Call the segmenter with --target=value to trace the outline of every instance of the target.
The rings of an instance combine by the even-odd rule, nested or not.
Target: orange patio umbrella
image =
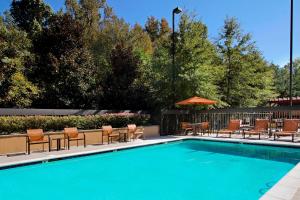
[[[218,102],[215,102],[217,101],[207,99],[200,97],[195,96],[193,97],[192,97],[182,101],[176,103],[176,105],[192,105],[194,108],[195,111],[195,106],[200,105],[212,105]],[[193,121],[195,122],[196,117],[196,113],[194,113],[194,117]]]
[[[212,105],[218,102],[215,102],[217,101],[207,99],[200,97],[195,96],[193,97],[192,97],[182,101],[176,103],[176,105]]]

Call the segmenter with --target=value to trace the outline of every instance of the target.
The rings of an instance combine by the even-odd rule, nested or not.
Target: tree
[[[290,65],[289,63],[282,67],[274,65],[272,65],[272,67],[274,70],[275,76],[274,81],[275,79],[275,84],[276,90],[281,98],[285,97],[289,97],[290,77],[290,73],[289,71]],[[300,96],[300,59],[298,58],[299,59],[295,59],[293,63],[293,83],[292,96]]]
[[[274,81],[275,89],[278,94],[278,97],[286,97],[288,94],[288,89],[289,85],[287,81],[288,75],[286,70],[278,65],[276,65],[272,63],[270,66],[272,68],[274,75]]]
[[[176,58],[176,64],[175,68],[178,75],[176,82],[176,87],[179,91],[176,91],[178,99],[184,99],[193,96],[200,96],[216,100],[220,100],[220,97],[218,93],[217,82],[218,78],[223,77],[223,72],[217,64],[217,55],[215,47],[209,40],[207,27],[201,22],[186,14],[183,14],[180,21],[177,45]]]
[[[83,28],[80,23],[67,14],[53,15],[48,22],[48,26],[43,29],[43,32],[39,40],[35,45],[35,52],[39,52],[37,63],[37,66],[32,69],[31,79],[38,82],[37,83],[43,90],[40,100],[35,104],[40,107],[63,108],[85,108],[90,107],[92,98],[89,98],[92,92],[91,89],[95,83],[94,72],[94,66],[89,52],[84,43]]]
[[[31,47],[31,43],[27,36],[25,32],[21,31],[14,27],[5,25],[0,17],[0,105],[3,107],[26,107],[30,106],[32,102],[37,96],[39,92],[38,88],[34,85],[25,77],[24,73],[26,70],[27,61],[28,62],[33,58],[29,50]]]
[[[160,27],[159,21],[154,17],[152,16],[148,18],[146,23],[145,28],[146,31],[149,35],[152,41],[155,41],[159,36],[159,25]]]
[[[160,24],[159,37],[162,37],[167,36],[171,34],[171,28],[170,28],[168,23],[166,19],[164,18],[162,18],[160,22]]]
[[[133,29],[130,30],[129,41],[130,45],[134,47],[134,49],[132,50],[141,51],[147,54],[151,54],[153,53],[153,49],[151,40],[149,36],[143,29],[139,24],[135,24],[133,28]]]
[[[134,82],[138,75],[138,69],[139,61],[134,55],[131,47],[126,47],[124,43],[116,44],[116,47],[112,50],[111,55],[111,63],[112,71],[107,76],[103,85],[104,91],[104,97],[102,101],[106,106],[107,108],[112,109],[129,109],[136,108],[135,101],[134,102],[131,95],[132,86]]]
[[[41,0],[13,0],[11,6],[10,12],[17,26],[28,33],[30,37],[33,36],[36,31],[47,25],[47,22],[49,18],[52,14],[52,9]]]
[[[254,106],[264,104],[267,100],[277,95],[274,92],[273,74],[271,69],[261,55],[251,38],[251,34],[243,34],[241,30],[240,25],[235,18],[227,18],[225,21],[224,26],[219,36],[217,43],[218,52],[225,70],[225,75],[224,79],[220,81],[220,87],[224,96],[223,100],[232,106]]]
[[[151,82],[150,92],[156,101],[156,107],[169,107],[173,106],[172,96],[175,93],[176,100],[181,100],[192,96],[197,95],[218,100],[220,99],[216,83],[217,79],[222,76],[222,71],[218,68],[217,61],[218,59],[214,45],[208,40],[207,27],[200,21],[195,20],[195,19],[187,14],[183,14],[180,21],[179,30],[177,34],[176,49],[176,56],[175,69],[173,69],[171,51],[171,33],[166,31],[165,35],[157,39],[152,61],[152,66],[151,71],[148,71],[148,78]],[[172,78],[173,70],[175,70],[175,91],[172,90]]]
[[[65,4],[66,6],[67,13],[80,22],[83,27],[84,32],[84,36],[87,44],[91,44],[96,38],[100,28],[101,17],[100,10],[103,9],[103,10],[108,8],[107,3],[106,5],[106,0],[80,0],[79,2],[76,0],[66,0]]]

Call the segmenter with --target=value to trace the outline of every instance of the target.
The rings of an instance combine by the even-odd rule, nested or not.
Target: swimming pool
[[[277,147],[193,140],[187,140],[178,142],[94,155],[20,167],[0,170],[0,200],[34,200],[41,199],[48,200],[52,199],[77,200],[87,199],[92,200],[151,200],[155,199],[164,200],[173,200],[226,199],[235,200],[258,199],[300,161],[300,149]]]

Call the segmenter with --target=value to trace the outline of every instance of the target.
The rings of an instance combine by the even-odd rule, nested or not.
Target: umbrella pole
[[[196,106],[194,104],[193,108],[194,114],[194,118],[193,123],[196,123]]]

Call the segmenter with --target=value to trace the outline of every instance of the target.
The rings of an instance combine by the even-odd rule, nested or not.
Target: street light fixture
[[[292,88],[293,82],[293,10],[294,10],[293,8],[294,4],[293,0],[291,0],[291,4],[290,19],[290,70],[289,68],[290,72],[290,86],[289,90],[290,88],[289,94],[290,92],[290,106],[292,106],[293,105],[292,100],[292,90],[293,86]]]
[[[177,7],[173,9],[172,16],[172,32],[173,30],[172,35],[172,85],[173,101],[173,107],[174,105],[176,100],[175,93],[176,95],[175,91],[176,87],[175,89],[175,55],[176,51],[175,38],[175,14],[180,14],[182,11],[182,9],[178,7]]]

